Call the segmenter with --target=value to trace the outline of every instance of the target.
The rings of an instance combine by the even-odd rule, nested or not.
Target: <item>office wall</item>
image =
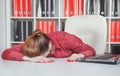
[[[5,0],[0,0],[0,55],[1,53],[5,48],[6,50],[6,31],[5,18]]]

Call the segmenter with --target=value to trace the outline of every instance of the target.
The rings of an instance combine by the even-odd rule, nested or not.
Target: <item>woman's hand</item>
[[[38,56],[30,58],[31,57],[25,56],[24,55],[23,60],[33,62],[34,62],[47,63],[49,63],[54,62],[54,61],[50,59],[43,56]]]
[[[67,61],[69,62],[73,62],[77,61],[77,59],[86,57],[82,54],[79,54],[73,53],[68,59]]]

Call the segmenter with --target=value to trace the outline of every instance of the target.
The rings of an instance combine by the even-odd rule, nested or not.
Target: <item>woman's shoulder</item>
[[[63,31],[56,31],[51,33],[52,34],[60,34],[58,35],[63,34],[70,34],[70,33]]]

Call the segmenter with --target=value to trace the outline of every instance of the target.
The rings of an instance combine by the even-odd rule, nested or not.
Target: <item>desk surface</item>
[[[102,64],[91,63],[79,62],[74,62],[72,63],[66,62],[66,58],[55,59],[53,58],[55,61],[54,63],[36,63],[32,62],[20,61],[12,61],[2,60],[0,57],[0,76],[120,76],[120,64],[116,65]]]

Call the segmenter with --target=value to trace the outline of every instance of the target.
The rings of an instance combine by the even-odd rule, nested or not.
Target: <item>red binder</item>
[[[78,15],[83,15],[84,13],[84,0],[78,0]]]
[[[64,0],[64,16],[67,17],[68,15],[68,0]]]
[[[116,40],[116,21],[111,21],[111,25],[110,36],[110,40],[111,42],[115,42]]]
[[[48,32],[48,21],[43,21],[43,29],[44,27],[43,32],[47,34]]]
[[[20,0],[15,0],[13,1],[14,7],[13,5],[14,9],[14,16],[16,17],[20,17],[22,15],[20,13],[21,9],[20,4]]]
[[[17,17],[31,17],[32,15],[32,0],[14,0],[14,16]]]
[[[75,11],[74,6],[74,0],[64,0],[64,8],[65,6],[64,11],[64,16],[66,17],[70,16],[74,16]]]
[[[83,15],[84,13],[84,0],[64,0],[64,16],[66,17],[78,15]]]
[[[51,32],[55,32],[56,30],[56,21],[52,21],[51,30]]]
[[[120,42],[120,21],[117,21],[116,28],[116,42]]]
[[[37,21],[37,28],[41,30],[43,32],[47,34],[48,33],[55,32],[56,30],[56,22],[54,21]]]
[[[75,5],[74,0],[69,0],[69,16],[74,16],[75,14],[74,5],[75,7],[74,3]]]
[[[64,16],[67,17],[68,17],[69,9],[69,0],[64,0]]]
[[[27,5],[28,17],[32,17],[32,0],[27,0],[28,4],[27,2]]]
[[[23,0],[22,2],[23,12],[23,17],[26,17],[27,15],[27,0]]]

